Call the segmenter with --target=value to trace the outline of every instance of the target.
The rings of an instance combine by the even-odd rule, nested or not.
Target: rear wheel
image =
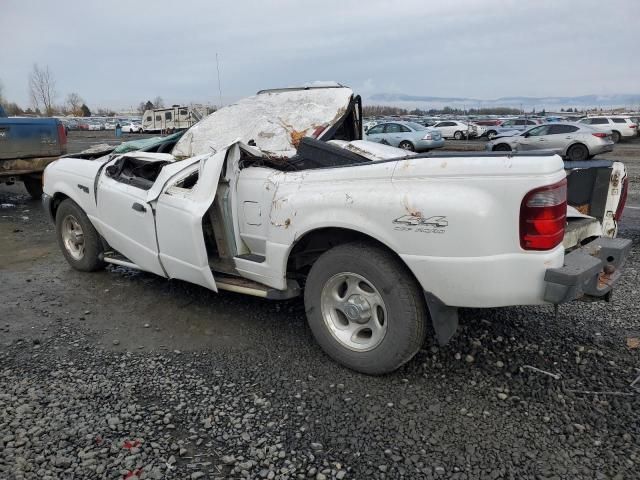
[[[403,141],[399,143],[399,148],[410,151],[415,151],[415,147],[414,146],[411,142],[407,141]]]
[[[510,151],[512,150],[510,146],[509,145],[504,143],[500,143],[493,148],[494,151]]]
[[[99,235],[82,209],[70,199],[66,199],[59,206],[56,212],[56,232],[58,243],[66,259],[73,268],[82,271],[94,271],[104,268],[105,264],[102,259],[103,249]]]
[[[41,198],[43,191],[42,183],[42,179],[37,177],[23,177],[23,181],[26,189],[29,194],[34,200],[38,200]]]
[[[463,137],[463,133],[460,131],[456,131],[454,134],[454,139],[459,140],[461,140]]]
[[[326,252],[313,264],[306,283],[304,297],[308,321],[315,338],[327,354],[335,360],[351,369],[368,374],[383,374],[393,371],[412,358],[421,346],[425,336],[426,306],[422,290],[404,265],[391,253],[373,244],[359,242],[337,246]]]
[[[612,134],[612,139],[614,143],[616,143],[620,142],[621,138],[621,134],[617,131],[613,131]]]
[[[575,144],[568,149],[567,154],[568,159],[572,161],[581,161],[589,159],[589,152],[586,146],[579,144]]]

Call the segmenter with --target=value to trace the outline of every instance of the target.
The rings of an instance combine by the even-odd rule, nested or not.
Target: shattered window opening
[[[179,181],[172,187],[189,190],[193,189],[197,183],[199,178],[199,172],[195,171]]]

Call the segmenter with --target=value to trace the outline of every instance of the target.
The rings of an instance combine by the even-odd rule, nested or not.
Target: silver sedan
[[[536,126],[522,133],[497,137],[486,144],[486,150],[493,151],[516,151],[551,150],[569,160],[578,161],[590,159],[595,155],[612,151],[614,144],[610,134],[597,131],[589,126],[576,123],[560,122]]]

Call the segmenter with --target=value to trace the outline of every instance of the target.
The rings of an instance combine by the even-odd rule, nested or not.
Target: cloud
[[[12,47],[0,50],[0,76],[7,98],[27,104],[27,76],[34,62],[49,66],[57,79],[59,99],[75,90],[93,106],[127,107],[160,94],[167,103],[219,101],[215,55],[219,54],[223,101],[228,102],[263,89],[329,78],[362,89],[362,93],[398,92],[421,95],[491,98],[513,95],[561,95],[637,93],[640,64],[633,61],[640,44],[640,2],[613,0],[605,3],[593,0],[523,2],[498,0],[442,2],[370,0],[366,2],[327,0],[323,3],[304,1],[136,1],[93,2],[66,0],[62,9],[59,2],[4,0],[0,28]]]

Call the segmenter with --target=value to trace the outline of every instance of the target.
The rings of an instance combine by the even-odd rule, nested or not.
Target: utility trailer
[[[182,106],[175,105],[171,107],[146,110],[143,115],[142,122],[143,131],[152,133],[163,132],[171,132],[188,129],[209,113],[212,109],[208,107]]]

